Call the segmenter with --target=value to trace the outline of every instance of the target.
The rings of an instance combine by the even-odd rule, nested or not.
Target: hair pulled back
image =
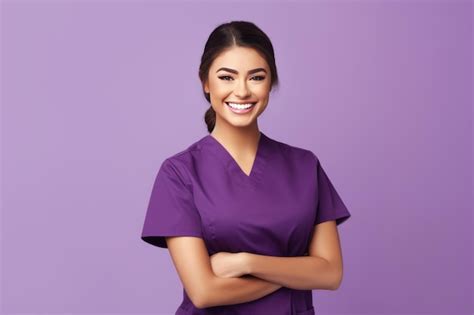
[[[212,31],[205,45],[199,69],[199,77],[201,81],[205,98],[211,104],[210,98],[210,94],[204,91],[204,85],[208,78],[210,66],[216,57],[223,51],[234,46],[252,48],[260,52],[268,64],[270,69],[271,77],[271,87],[278,86],[278,76],[276,66],[273,46],[268,36],[252,22],[244,21],[232,21],[220,25]],[[216,121],[216,114],[211,105],[205,113],[204,119],[210,134],[214,128]]]

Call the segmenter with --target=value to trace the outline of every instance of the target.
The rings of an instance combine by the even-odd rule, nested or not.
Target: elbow
[[[335,274],[333,278],[332,285],[331,283],[330,290],[336,291],[335,290],[339,289],[340,286],[342,282],[343,277],[343,273],[341,269],[340,271],[335,272]]]
[[[198,309],[203,309],[207,307],[207,305],[205,303],[204,299],[197,299],[193,300],[193,302],[194,306]]]
[[[190,299],[194,306],[195,307],[200,309],[205,307],[204,304],[204,300],[202,296],[203,294],[201,291],[200,293],[193,295],[194,296],[189,295],[189,299]]]
[[[331,285],[329,289],[333,291],[337,290],[338,289],[339,289],[341,282],[342,281],[337,281],[335,282]]]
[[[196,308],[201,309],[208,307],[207,304],[207,302],[205,294],[206,294],[204,290],[200,292],[192,297],[190,295],[190,298],[193,304]]]
[[[199,297],[195,299],[195,302],[193,302],[196,308],[201,309],[203,309],[214,306],[215,305],[211,303],[210,298],[210,294],[205,292],[201,292]]]
[[[213,282],[210,280],[208,280],[207,283],[198,289],[193,296],[192,301],[195,307],[199,309],[203,309],[212,306],[211,303],[212,292],[211,287]]]

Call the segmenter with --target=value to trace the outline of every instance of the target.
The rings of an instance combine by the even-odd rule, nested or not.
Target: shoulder
[[[312,150],[298,146],[283,142],[283,141],[272,139],[272,140],[279,149],[282,154],[285,158],[285,159],[298,161],[299,163],[304,161],[312,165],[316,164],[318,160],[317,156]]]
[[[165,158],[162,163],[160,169],[162,169],[168,173],[179,177],[184,183],[189,184],[191,183],[190,176],[191,170],[197,159],[199,159],[201,155],[201,150],[202,148],[201,143],[204,138],[200,138],[200,139],[196,141],[179,151]]]

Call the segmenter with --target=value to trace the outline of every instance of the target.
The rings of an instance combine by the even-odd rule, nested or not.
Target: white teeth
[[[230,106],[237,109],[247,109],[254,105],[254,104],[249,103],[247,104],[228,103],[226,103]]]

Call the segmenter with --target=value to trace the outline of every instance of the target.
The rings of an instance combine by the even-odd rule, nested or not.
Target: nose
[[[234,91],[234,93],[237,97],[241,98],[245,98],[249,96],[250,92],[250,91],[247,86],[245,78],[243,81],[239,81]]]

